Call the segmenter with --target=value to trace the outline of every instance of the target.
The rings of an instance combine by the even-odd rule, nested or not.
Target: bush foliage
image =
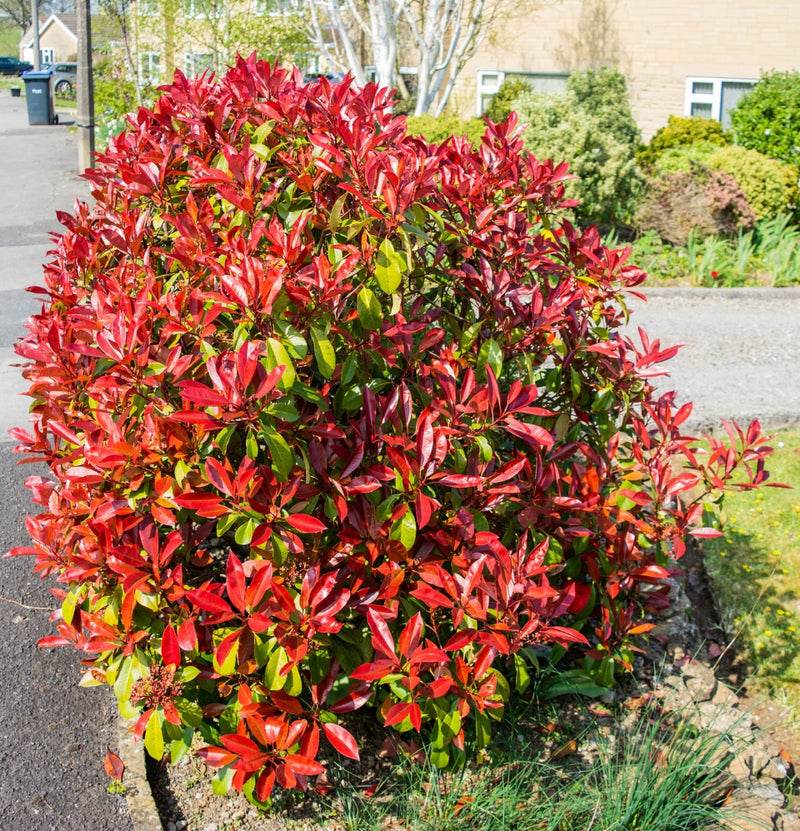
[[[728,173],[733,176],[745,195],[749,204],[759,220],[790,213],[796,208],[798,199],[798,169],[794,165],[784,164],[757,151],[738,146],[731,146],[718,149],[707,156],[707,163],[711,168]]]
[[[359,752],[345,715],[367,705],[387,727],[423,733],[438,767],[459,765],[468,750],[485,746],[512,688],[524,696],[541,663],[577,646],[584,663],[568,671],[563,683],[612,684],[615,667],[631,667],[631,637],[646,630],[636,611],[666,604],[668,555],[681,555],[684,535],[701,518],[703,493],[720,490],[743,464],[745,489],[764,481],[767,449],[755,423],[701,457],[682,428],[692,406],[673,407],[673,393],[656,397],[648,378],[673,351],[642,335],[638,347],[621,335],[625,291],[644,279],[621,252],[604,249],[594,228],[581,233],[562,219],[566,167],[524,156],[513,122],[490,127],[479,149],[459,138],[438,147],[409,136],[385,91],[301,80],[252,56],[216,82],[177,75],[151,111],[142,109],[88,174],[94,202],[66,216],[40,292],[45,303],[16,349],[28,362],[33,425],[13,432],[26,456],[47,462],[51,475],[27,481],[40,512],[27,519],[32,544],[11,552],[35,556],[37,571],[60,580],[58,632],[41,645],[72,644],[87,653],[85,683],[109,683],[152,756],[180,758],[198,731],[222,789],[233,786],[263,804],[276,784],[304,789],[320,771],[321,742],[354,759]]]
[[[436,116],[427,114],[419,116],[412,116],[407,119],[408,134],[422,136],[427,142],[440,144],[446,141],[452,136],[465,137],[474,144],[479,144],[485,131],[485,122],[481,119],[462,119],[452,115]]]
[[[580,202],[575,211],[580,218],[612,224],[629,220],[635,211],[644,181],[635,161],[635,152],[639,139],[639,133],[630,111],[624,77],[618,71],[602,69],[573,74],[568,81],[568,89],[564,95],[532,92],[523,95],[513,104],[521,121],[527,125],[524,136],[525,148],[537,157],[569,161],[570,171],[579,178],[568,185],[567,194]]]
[[[669,149],[689,145],[694,145],[701,142],[714,146],[724,146],[730,143],[730,136],[724,132],[720,123],[716,120],[699,117],[681,117],[670,115],[667,125],[658,130],[647,145],[637,152],[637,158],[640,164],[651,166],[656,164],[664,152]]]
[[[730,236],[740,229],[746,230],[754,226],[757,218],[736,180],[729,174],[714,170],[698,163],[693,163],[690,169],[669,174],[652,180],[649,185],[647,196],[640,209],[637,219],[638,226],[644,231],[656,231],[663,240],[679,246],[685,245],[691,232],[699,239],[714,235]]]
[[[510,76],[503,81],[497,93],[493,96],[485,114],[488,119],[496,123],[504,121],[511,113],[515,105],[515,101],[525,94],[532,92],[532,86],[522,78]]]
[[[800,165],[800,73],[794,70],[784,72],[772,71],[763,75],[753,89],[741,98],[737,106],[731,113],[731,120],[737,143],[789,164]]]

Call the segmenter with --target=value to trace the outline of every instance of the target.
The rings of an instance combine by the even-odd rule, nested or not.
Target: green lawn
[[[12,24],[4,23],[0,27],[0,55],[7,55],[17,57],[19,56],[19,43],[21,36],[19,28]]]
[[[756,679],[800,718],[800,430],[780,432],[771,444],[776,449],[767,464],[772,480],[790,485],[793,489],[765,488],[759,491],[728,496],[721,514],[723,537],[704,543],[706,565],[723,612],[724,622],[730,636],[738,635],[737,646],[753,672]]]

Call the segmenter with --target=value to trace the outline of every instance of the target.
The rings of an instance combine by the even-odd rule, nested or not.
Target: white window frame
[[[563,79],[566,84],[569,73],[555,71],[551,72],[536,72],[521,70],[515,71],[487,70],[479,70],[477,74],[476,95],[476,114],[479,118],[485,113],[488,103],[497,92],[508,77],[534,82],[532,85],[535,90],[535,79]]]
[[[184,70],[187,77],[199,76],[203,72],[209,70],[217,72],[217,62],[216,57],[213,52],[187,52],[184,53]],[[198,71],[196,65],[199,59],[205,65]],[[210,59],[210,67],[208,64],[208,59]]]
[[[206,19],[214,19],[222,17],[222,4],[221,0],[183,0],[182,6],[184,14],[187,19],[199,20]]]
[[[159,15],[160,11],[158,0],[137,0],[136,5],[136,11],[139,17],[151,17]]]
[[[745,83],[756,84],[759,79],[747,78],[711,77],[691,76],[686,78],[685,95],[685,104],[684,113],[686,117],[692,117],[692,108],[694,104],[711,104],[711,118],[718,121],[722,122],[722,100],[723,84],[728,83]],[[694,89],[695,84],[712,84],[712,89],[711,93],[697,92]]]
[[[481,117],[485,111],[484,100],[487,96],[493,96],[498,92],[505,79],[506,72],[497,70],[479,70],[477,74],[476,97],[476,116]]]
[[[160,73],[160,54],[156,52],[148,51],[139,52],[138,67],[140,84],[155,86],[159,84],[161,80]]]
[[[55,52],[53,47],[44,47],[40,49],[40,64],[51,64],[55,62]]]

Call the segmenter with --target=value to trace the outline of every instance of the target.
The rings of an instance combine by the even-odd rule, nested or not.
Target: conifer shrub
[[[409,116],[407,120],[407,128],[409,134],[423,137],[429,143],[441,144],[453,136],[464,137],[475,144],[479,144],[485,131],[485,124],[483,120],[475,118],[469,119],[464,119],[451,115],[434,116],[429,114],[418,116]]]
[[[509,76],[504,80],[496,94],[492,98],[485,112],[486,117],[495,123],[503,121],[509,116],[515,105],[515,101],[523,95],[533,91],[531,85],[521,77]]]
[[[152,757],[179,759],[198,732],[206,743],[200,754],[217,772],[218,790],[234,787],[264,805],[275,786],[306,789],[332,751],[357,759],[359,751],[347,714],[369,710],[388,728],[423,735],[435,765],[452,768],[488,741],[509,695],[529,695],[540,666],[564,657],[564,683],[613,684],[615,670],[630,668],[641,609],[666,605],[670,558],[681,556],[686,532],[700,533],[703,494],[721,492],[739,469],[743,489],[764,482],[766,448],[757,423],[743,430],[730,426],[731,446],[712,438],[708,457],[682,431],[692,406],[655,393],[650,378],[674,351],[641,333],[636,344],[622,334],[626,294],[645,278],[620,252],[606,249],[594,229],[578,230],[564,220],[566,167],[524,156],[513,118],[488,128],[479,148],[458,137],[436,146],[409,135],[386,90],[302,79],[250,56],[220,79],[175,77],[151,110],[141,109],[88,173],[93,201],[66,215],[39,292],[44,304],[16,349],[27,362],[33,425],[13,431],[26,458],[45,461],[51,474],[27,480],[39,512],[26,520],[32,543],[11,553],[34,556],[38,573],[58,579],[57,631],[40,645],[73,645],[85,653],[85,684],[110,684]]]
[[[629,222],[635,213],[644,187],[644,178],[636,163],[635,153],[641,135],[631,114],[624,75],[615,70],[602,69],[572,74],[569,79],[566,94],[534,92],[524,93],[512,105],[525,127],[525,149],[540,159],[566,160],[576,178],[568,184],[567,195],[578,202],[574,212],[580,220],[614,225]]]

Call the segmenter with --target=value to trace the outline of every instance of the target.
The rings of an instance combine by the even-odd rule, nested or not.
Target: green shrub
[[[755,224],[756,218],[736,180],[729,174],[711,169],[694,162],[689,170],[680,171],[652,179],[648,184],[648,192],[637,217],[637,224],[642,231],[655,230],[663,240],[676,245],[685,245],[691,232],[699,239],[713,235],[731,235],[741,228],[750,228]]]
[[[730,136],[722,130],[721,124],[717,120],[698,117],[686,117],[670,116],[667,125],[659,129],[647,145],[637,152],[637,160],[644,165],[654,165],[660,162],[662,154],[667,150],[689,145],[704,143],[711,146],[724,146],[730,142]]]
[[[407,119],[408,131],[410,135],[419,135],[425,138],[430,143],[441,144],[452,136],[464,136],[475,144],[479,144],[486,128],[485,122],[481,119],[461,119],[452,115],[435,116],[428,114],[418,116],[412,116]]]
[[[757,151],[739,146],[731,146],[718,149],[707,156],[707,163],[711,168],[729,173],[734,177],[741,188],[759,220],[791,212],[796,207],[798,196],[798,170],[794,165],[784,164]]]
[[[768,157],[757,151],[734,145],[721,147],[704,139],[689,145],[680,145],[667,148],[658,156],[652,169],[655,177],[661,177],[673,173],[697,170],[704,178],[703,167],[727,173],[733,176],[759,220],[791,212],[795,209],[798,199],[798,168]]]
[[[684,145],[675,145],[666,149],[658,155],[654,164],[649,170],[656,176],[691,170],[694,163],[708,166],[708,157],[721,148],[720,146],[708,141],[702,140],[692,144]]]
[[[580,218],[612,224],[628,221],[634,213],[645,183],[635,161],[635,149],[639,140],[639,132],[631,115],[623,76],[616,71],[600,70],[576,74],[570,77],[566,94],[526,93],[514,103],[520,119],[527,125],[524,137],[525,148],[538,158],[565,159],[578,179],[567,184],[568,197],[580,200],[575,212]]]
[[[497,123],[505,120],[513,109],[515,101],[524,94],[532,91],[531,85],[522,78],[514,77],[509,77],[504,80],[497,93],[493,97],[487,109],[485,114],[488,119]]]
[[[731,118],[737,144],[790,164],[800,164],[800,72],[793,70],[784,72],[773,71],[764,74],[752,90],[743,96],[731,114]]]

